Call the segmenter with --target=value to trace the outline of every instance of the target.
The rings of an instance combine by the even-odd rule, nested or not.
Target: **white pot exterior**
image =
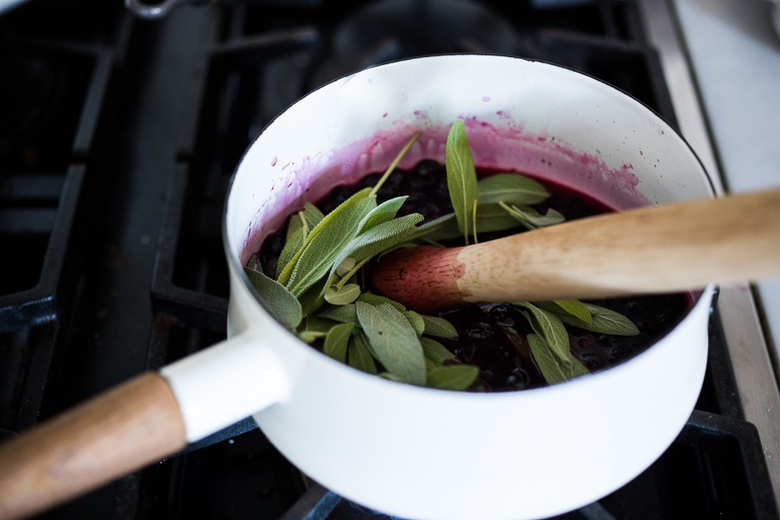
[[[618,208],[710,196],[710,184],[698,160],[679,136],[645,107],[601,82],[558,67],[514,58],[479,56],[449,56],[416,59],[374,68],[337,81],[305,97],[277,118],[250,147],[238,168],[228,200],[225,238],[231,273],[230,333],[249,355],[238,355],[224,367],[201,371],[255,372],[255,376],[231,377],[233,388],[251,386],[250,395],[220,393],[240,410],[257,411],[255,419],[273,444],[301,470],[341,496],[389,514],[412,519],[510,519],[547,517],[581,507],[608,494],[634,478],[661,455],[682,429],[697,399],[705,371],[711,289],[706,290],[682,324],[646,352],[610,370],[547,388],[512,393],[474,394],[413,387],[361,373],[326,357],[299,341],[271,318],[253,297],[240,266],[290,210],[327,192],[337,182],[350,182],[369,172],[383,170],[416,129],[423,133],[402,164],[407,168],[426,156],[442,160],[447,130],[457,117],[465,120],[476,162],[482,167],[518,169],[584,189]],[[195,404],[216,387],[200,388],[198,370],[172,368],[167,372],[178,395]],[[223,427],[204,417],[192,420],[203,433]]]

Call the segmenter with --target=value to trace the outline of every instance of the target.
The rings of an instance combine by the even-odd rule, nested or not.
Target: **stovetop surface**
[[[276,114],[309,90],[344,73],[381,62],[424,54],[463,52],[498,53],[548,61],[586,72],[631,93],[675,126],[676,116],[655,50],[648,43],[634,3],[605,1],[545,9],[532,2],[517,3],[448,1],[412,2],[237,2],[181,8],[159,21],[134,19],[121,5],[83,0],[65,5],[51,1],[29,2],[0,17],[0,67],[0,88],[3,116],[0,131],[0,285],[0,430],[8,437],[144,370],[155,369],[224,339],[228,286],[219,228],[224,199],[231,173],[247,145]],[[250,418],[175,455],[41,516],[45,518],[382,518],[381,513],[366,511],[309,482],[265,438]],[[565,518],[778,518],[757,431],[744,417],[717,311],[711,319],[709,368],[696,410],[677,441],[659,461],[623,489]]]

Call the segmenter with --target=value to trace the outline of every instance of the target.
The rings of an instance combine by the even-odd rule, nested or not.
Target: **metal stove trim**
[[[775,495],[775,501],[780,510],[780,410],[780,395],[765,336],[759,318],[751,287],[743,285],[721,288],[717,306],[720,314],[727,346],[732,363],[739,396],[746,420],[754,424],[758,430]],[[658,49],[681,131],[712,176],[718,193],[723,193],[722,175],[712,146],[705,115],[700,101],[685,45],[672,0],[637,0],[649,42]]]

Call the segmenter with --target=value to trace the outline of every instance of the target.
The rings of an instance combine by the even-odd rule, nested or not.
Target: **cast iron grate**
[[[39,415],[44,389],[48,381],[62,322],[66,320],[78,284],[76,244],[77,220],[98,123],[113,64],[112,55],[104,49],[66,42],[43,39],[7,38],[0,47],[0,88],[3,117],[0,127],[0,263],[7,274],[0,278],[0,427],[15,431],[35,424]]]
[[[362,46],[360,53],[325,62],[340,37],[351,47],[355,23],[366,13],[355,3],[304,2],[304,7],[236,5],[224,23],[224,40],[211,49],[192,157],[185,156],[173,178],[167,218],[153,286],[154,297],[169,329],[151,343],[150,366],[160,366],[212,344],[224,334],[227,287],[219,226],[228,181],[245,148],[274,115],[309,90],[348,70],[431,52],[495,52],[548,61],[583,71],[629,92],[675,126],[675,118],[656,51],[646,46],[631,2],[606,2],[554,12],[531,9],[514,20],[505,5],[486,2],[488,12],[513,21],[496,25],[504,36],[497,43],[487,40],[450,38],[451,45],[420,52],[416,42],[406,43],[382,35]],[[755,428],[743,420],[717,314],[710,325],[711,353],[705,384],[696,411],[676,442],[662,458],[630,484],[599,502],[562,517],[572,519],[672,518],[680,512],[730,518],[777,518]],[[230,429],[207,439],[177,457],[144,472],[143,488],[156,490],[143,496],[143,509],[151,517],[186,518],[206,508],[215,516],[231,511],[234,518],[243,517],[237,509],[247,506],[247,518],[256,514],[263,500],[270,515],[290,520],[389,518],[349,502],[314,484],[307,488],[293,467],[279,471],[281,455],[268,443],[250,418]],[[250,497],[231,505],[225,499],[238,474]],[[260,475],[244,474],[246,458],[265,461],[254,466]],[[236,444],[252,448],[235,458]],[[326,3],[330,11],[319,10]]]
[[[0,263],[15,275],[0,278],[0,331],[8,331],[50,319],[55,312],[53,305],[83,182],[84,164],[88,159],[94,138],[100,109],[110,74],[111,59],[108,53],[77,45],[50,43],[17,42],[3,46],[0,56],[0,68],[6,71],[0,81],[5,116],[0,128],[0,239],[4,246],[0,252]]]
[[[450,35],[445,27],[437,26],[437,48],[378,32],[358,54],[329,61],[339,39],[365,38],[354,31],[381,2],[314,0],[258,0],[199,8],[221,17],[219,37],[195,63],[198,71],[206,71],[198,105],[191,108],[195,138],[176,154],[176,170],[154,173],[170,176],[166,213],[151,283],[155,311],[145,358],[148,368],[157,368],[224,339],[228,289],[220,232],[221,213],[229,178],[244,149],[276,114],[307,91],[347,70],[414,55],[444,52],[493,52],[549,61],[586,72],[628,91],[673,123],[674,116],[655,52],[646,46],[634,3],[626,1],[571,2],[577,6],[541,9],[542,1],[463,3],[500,37]],[[268,441],[249,418],[169,458],[108,486],[91,499],[77,501],[45,516],[49,518],[275,518],[294,519],[388,518],[357,506],[308,481]],[[709,367],[697,410],[673,446],[650,468],[630,484],[602,500],[563,517],[571,519],[718,518],[777,518],[756,429],[743,420],[717,315],[712,316]],[[53,354],[62,335],[63,285],[75,285],[76,279],[61,275],[40,299],[26,298],[0,317],[0,323],[20,312],[31,312],[32,320],[0,336],[0,435],[35,422],[39,413],[40,389],[46,385]],[[60,165],[36,169],[35,183],[43,187],[44,216],[29,221],[43,230],[47,217],[74,233],[72,221],[59,215],[66,193],[81,191],[84,178],[93,176],[87,163],[92,153],[93,123],[85,116],[70,119],[71,137]],[[70,45],[58,50],[62,59],[86,63],[93,76],[85,84],[89,91],[68,107],[82,107],[82,114],[98,114],[103,94],[100,80],[109,68],[100,44],[90,48]],[[57,38],[104,40],[116,37],[106,25],[80,36],[72,19],[47,20],[36,25],[31,34],[53,34]],[[133,45],[138,54],[148,57],[176,22],[144,25]],[[27,193],[29,176],[19,185],[20,168],[6,170],[0,153],[0,192]],[[8,291],[14,297],[41,282],[44,266],[26,279],[0,281],[17,285]],[[159,59],[162,71],[181,56],[163,54]],[[139,86],[149,79],[149,70],[142,67],[136,71]],[[97,2],[81,1],[74,12],[89,12]],[[57,233],[51,225],[43,241],[52,245]],[[90,333],[90,324],[81,324],[76,336]],[[146,320],[147,315],[134,308],[122,309]],[[199,49],[175,48],[189,58]],[[152,93],[163,97],[180,95],[176,90]],[[134,360],[132,353],[117,351],[114,355]],[[453,4],[442,0],[426,2],[434,6]],[[21,154],[16,165],[36,156]],[[185,23],[185,32],[204,27]],[[85,366],[83,375],[100,379]],[[176,85],[181,78],[170,78],[169,85]],[[7,296],[0,290],[0,308]],[[403,0],[395,8],[410,7]]]

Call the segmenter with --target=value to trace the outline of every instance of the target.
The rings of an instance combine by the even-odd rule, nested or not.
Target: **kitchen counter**
[[[775,5],[767,0],[675,0],[675,5],[699,91],[726,191],[735,193],[780,186],[780,147],[777,140],[780,135],[780,36],[774,32],[771,20]],[[768,344],[777,361],[780,347],[780,278],[758,283],[756,289],[760,315],[764,321]]]

